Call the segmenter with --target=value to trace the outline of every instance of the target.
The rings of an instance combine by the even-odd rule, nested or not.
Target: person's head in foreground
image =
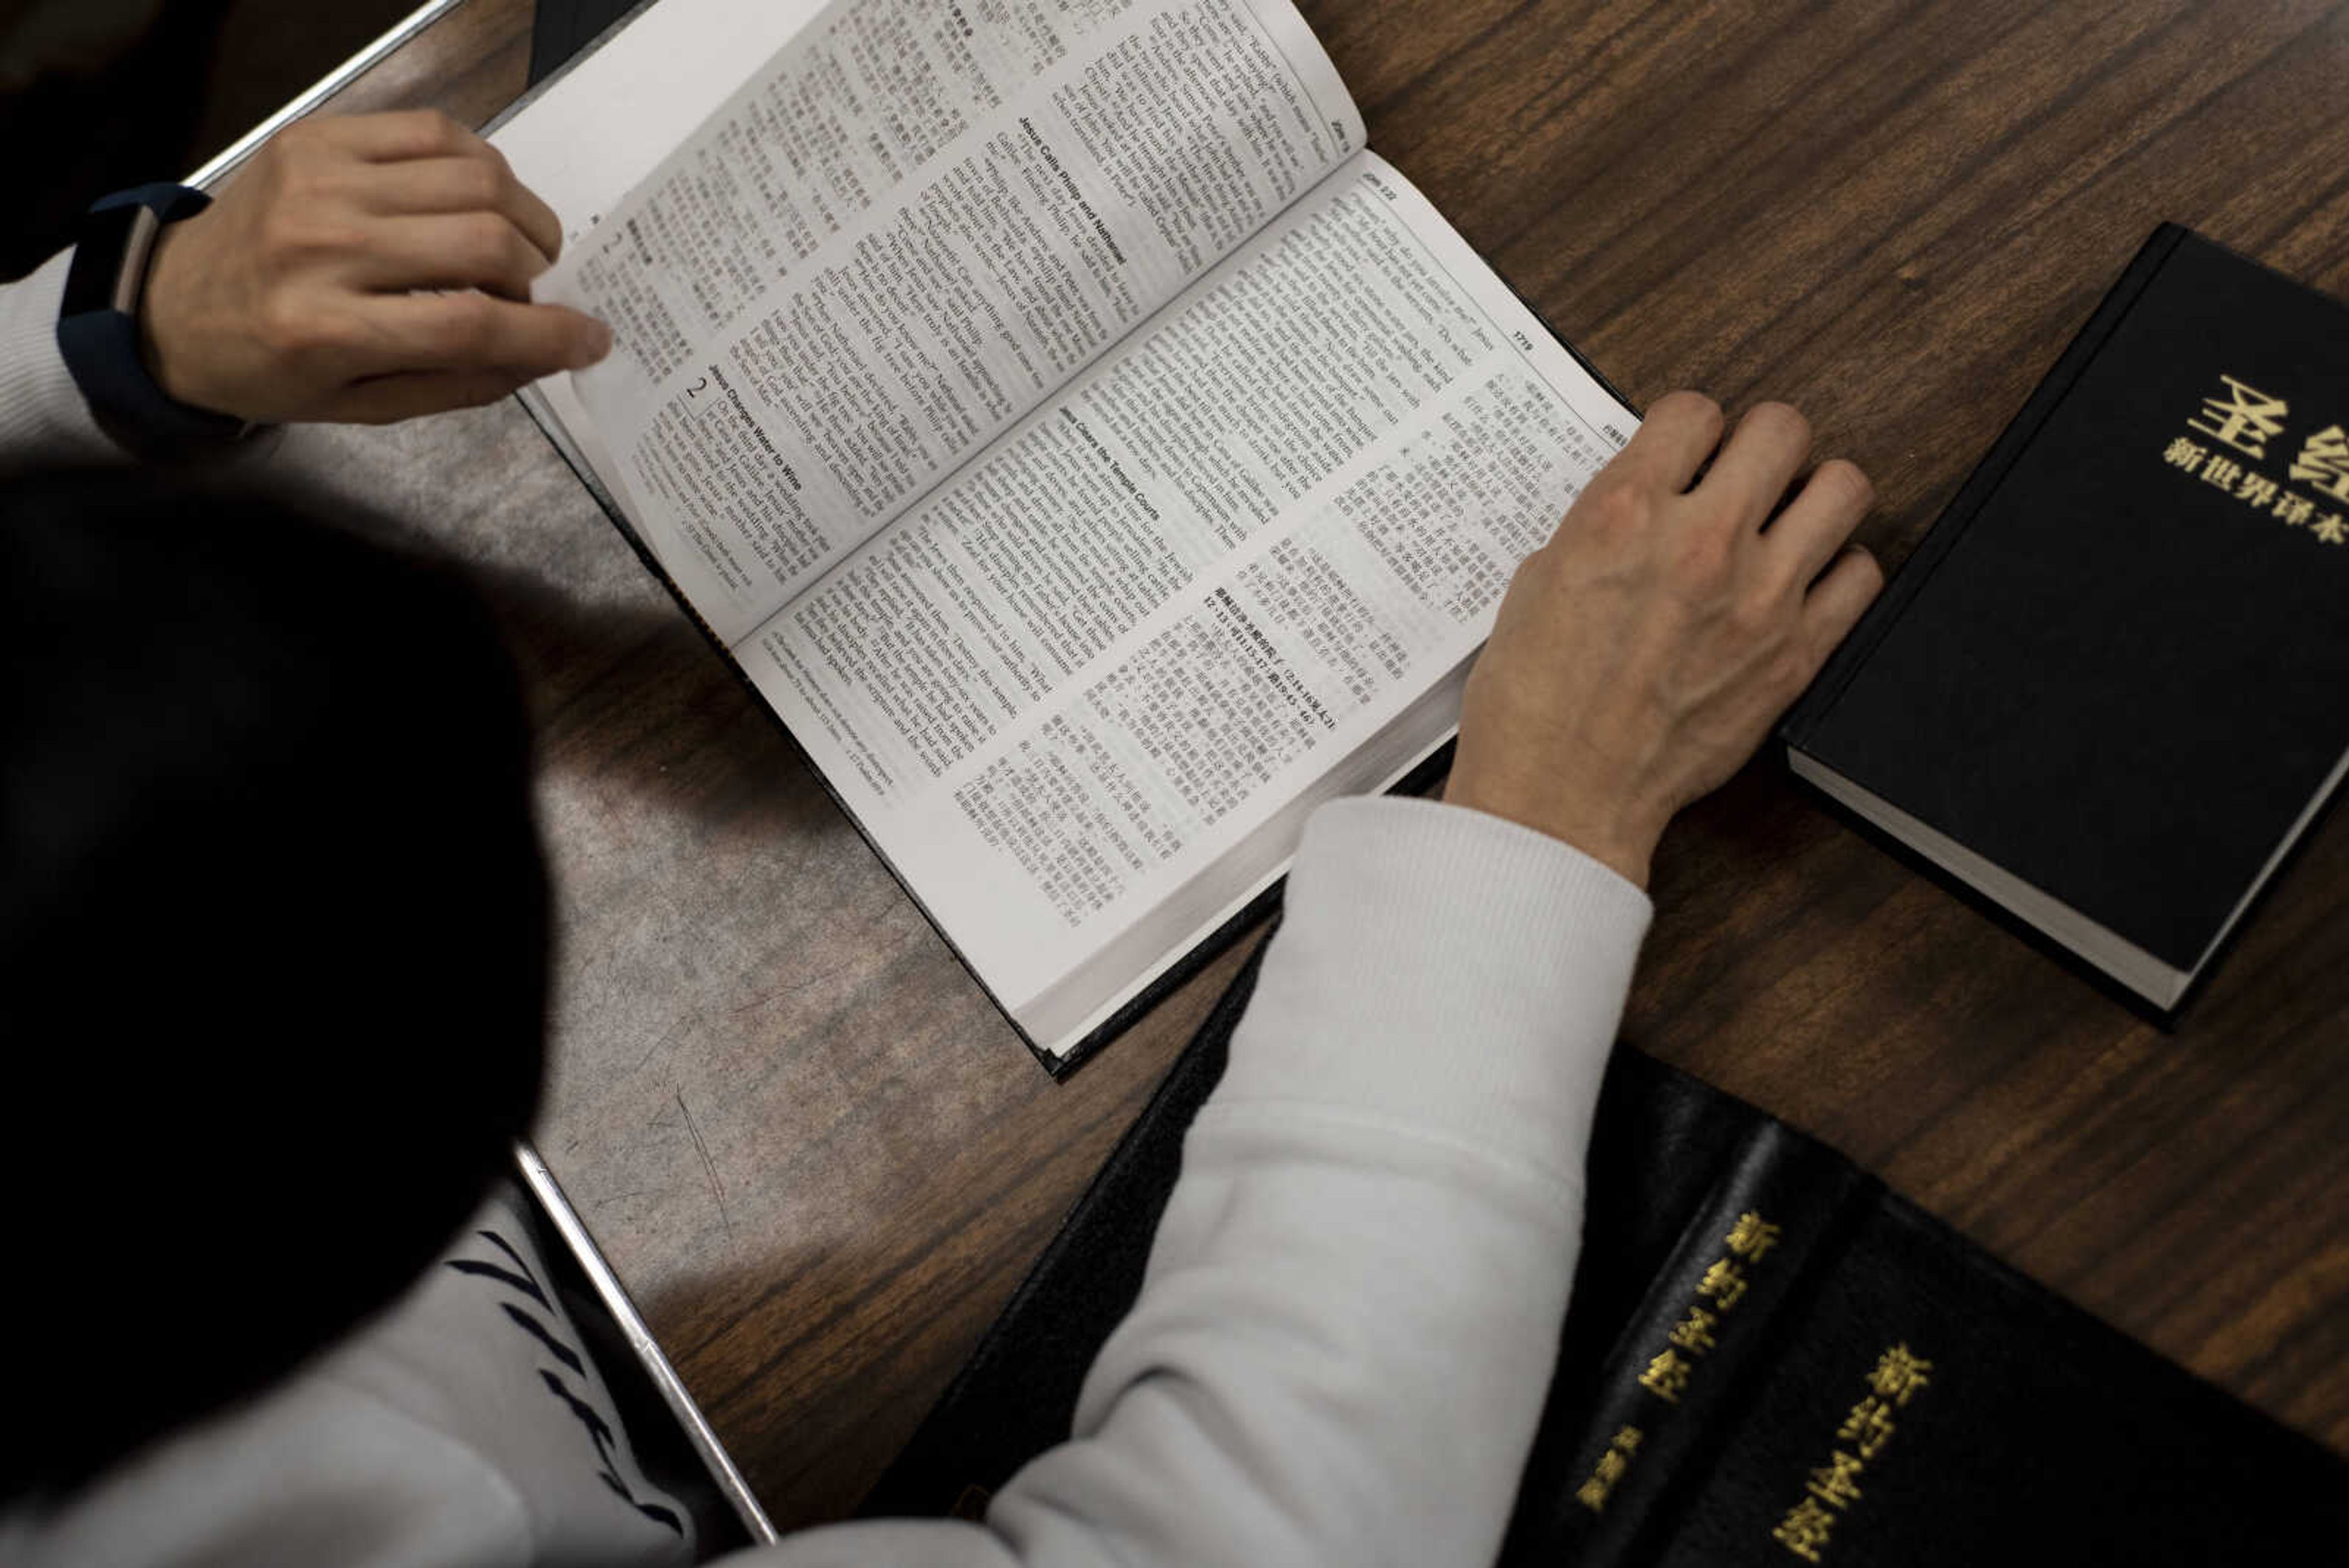
[[[547,934],[547,894],[531,818],[528,744],[519,685],[486,610],[448,570],[397,556],[246,494],[135,474],[67,474],[9,483],[0,493],[0,1021],[15,1078],[0,1179],[12,1197],[9,1282],[0,1317],[15,1364],[0,1441],[8,1505],[60,1496],[161,1434],[268,1386],[394,1298],[450,1240],[527,1124],[539,1093]]]

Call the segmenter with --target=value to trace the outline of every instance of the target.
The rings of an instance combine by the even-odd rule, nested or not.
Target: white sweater
[[[63,361],[54,335],[72,252],[62,252],[20,283],[0,286],[0,473],[32,465],[125,461],[122,454],[97,427]]]
[[[1496,818],[1425,801],[1336,802],[1312,817],[1289,880],[1286,910],[1221,1083],[1193,1127],[1138,1303],[1088,1375],[1071,1440],[1035,1459],[996,1496],[985,1521],[860,1522],[821,1528],[726,1560],[736,1568],[811,1568],[819,1564],[1475,1564],[1494,1556],[1545,1396],[1577,1252],[1589,1118],[1650,910],[1640,890],[1568,846]],[[125,1463],[57,1512],[0,1518],[0,1563],[332,1563],[367,1567],[686,1562],[692,1544],[636,1469],[593,1364],[569,1365],[578,1336],[529,1286],[543,1275],[519,1229],[493,1210],[398,1308],[285,1387]],[[0,466],[106,452],[49,336],[63,275],[58,261],[0,294]]]

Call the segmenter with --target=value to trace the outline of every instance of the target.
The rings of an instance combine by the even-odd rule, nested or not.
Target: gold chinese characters
[[[1665,1343],[1637,1380],[1641,1389],[1668,1404],[1677,1405],[1691,1385],[1698,1362],[1717,1347],[1724,1316],[1733,1310],[1749,1287],[1747,1274],[1779,1241],[1782,1228],[1750,1210],[1739,1215],[1723,1239],[1727,1255],[1713,1261],[1694,1289],[1697,1299],[1667,1334]],[[1622,1426],[1576,1494],[1578,1501],[1594,1512],[1602,1511],[1611,1490],[1626,1472],[1643,1436],[1640,1427]]]
[[[1837,1521],[1864,1495],[1858,1481],[1868,1465],[1877,1459],[1896,1430],[1893,1411],[1902,1409],[1931,1381],[1932,1363],[1917,1355],[1904,1341],[1885,1349],[1867,1380],[1870,1392],[1854,1406],[1838,1429],[1826,1463],[1812,1469],[1802,1499],[1785,1513],[1772,1536],[1792,1554],[1812,1563],[1820,1563]]]
[[[1739,1217],[1723,1241],[1731,1256],[1713,1261],[1697,1283],[1694,1293],[1710,1305],[1692,1304],[1639,1381],[1643,1388],[1670,1403],[1678,1403],[1692,1375],[1694,1360],[1716,1345],[1715,1326],[1743,1299],[1749,1283],[1746,1272],[1777,1243],[1781,1228],[1749,1210]]]
[[[2333,504],[2349,506],[2349,433],[2337,422],[2310,435],[2280,480],[2247,466],[2230,452],[2259,462],[2268,460],[2267,442],[2285,433],[2289,403],[2250,386],[2233,375],[2221,375],[2222,393],[2203,400],[2199,416],[2188,421],[2186,429],[2210,439],[2209,446],[2184,434],[2172,439],[2163,452],[2163,461],[2248,506],[2293,527],[2305,527],[2313,538],[2328,545],[2349,544],[2349,521],[2319,502],[2284,488],[2287,483],[2301,483]]]
[[[1639,1428],[1628,1425],[1619,1428],[1605,1453],[1600,1456],[1591,1475],[1578,1490],[1577,1500],[1594,1512],[1602,1511],[1609,1493],[1626,1470],[1644,1435]]]

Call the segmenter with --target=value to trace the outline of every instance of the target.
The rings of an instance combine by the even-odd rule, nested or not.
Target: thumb
[[[517,302],[471,292],[407,295],[377,301],[377,317],[387,371],[505,371],[533,380],[560,370],[583,369],[602,359],[611,348],[611,332],[601,321],[568,306]]]

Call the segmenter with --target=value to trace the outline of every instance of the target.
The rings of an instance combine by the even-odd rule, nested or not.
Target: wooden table
[[[1784,397],[1875,478],[1881,500],[1861,535],[1890,564],[1903,558],[2158,219],[2176,218],[2337,295],[2349,284],[2349,4],[1866,0],[1740,5],[1656,0],[1309,0],[1304,7],[1358,95],[1378,146],[1635,400],[1694,384],[1732,406]],[[492,576],[572,573],[595,613],[539,589],[505,593],[537,685],[564,929],[552,1099],[538,1141],[780,1525],[843,1514],[912,1429],[1235,967],[1229,955],[1061,1088],[1051,1085],[848,828],[749,694],[597,523],[564,518],[473,544]],[[1629,1011],[1625,1039],[1819,1133],[2006,1260],[2275,1416],[2349,1453],[2349,821],[2323,823],[2175,1033],[2163,1033],[1837,823],[1773,766],[1756,765],[1676,825],[1656,865],[1656,920]],[[479,123],[521,88],[529,0],[472,0],[338,99],[343,109],[434,102]],[[484,437],[519,467],[544,461],[524,426]]]

